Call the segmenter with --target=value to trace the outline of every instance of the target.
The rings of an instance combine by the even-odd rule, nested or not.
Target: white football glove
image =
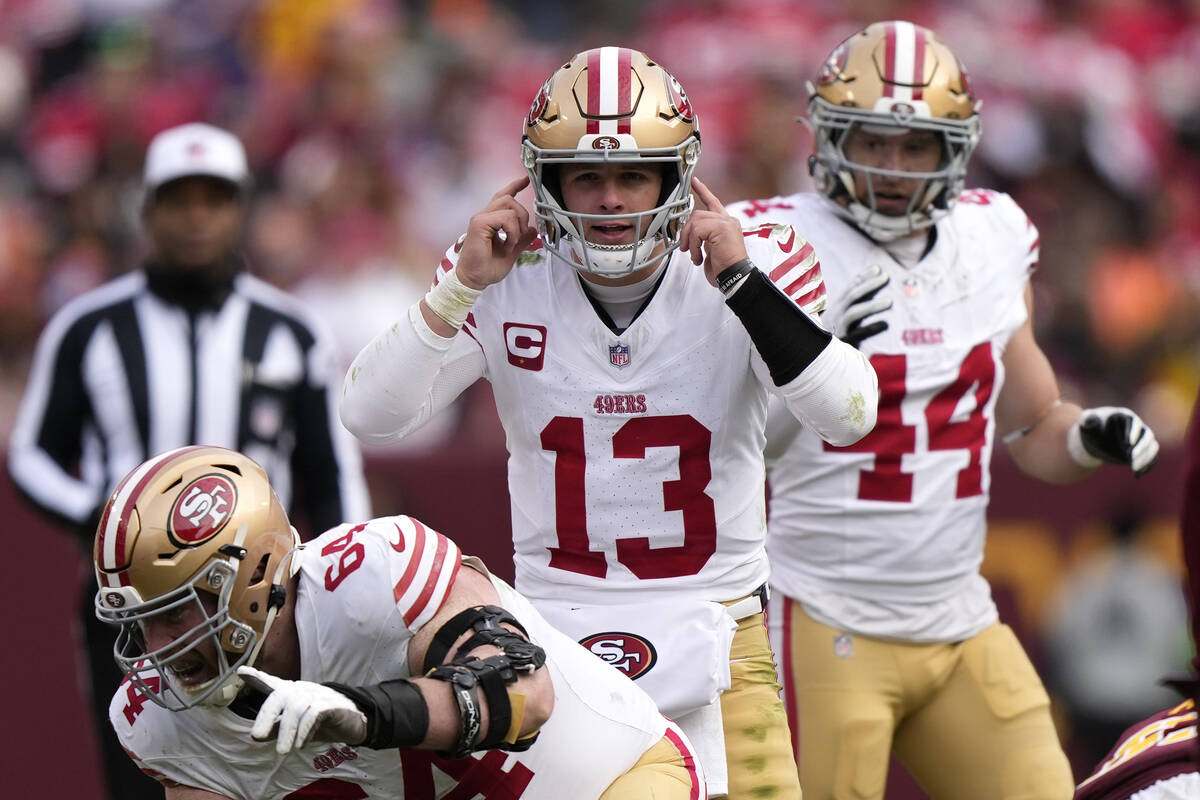
[[[367,731],[367,718],[348,697],[324,685],[306,681],[291,681],[282,679],[248,666],[238,667],[238,674],[247,685],[268,695],[260,709],[251,730],[251,736],[258,742],[276,738],[276,751],[282,755],[303,746],[311,739],[315,742],[342,742],[353,745],[361,743],[365,739]]]
[[[887,329],[889,323],[882,318],[863,325],[865,318],[882,312],[892,307],[893,301],[888,297],[876,298],[876,294],[891,280],[877,264],[854,277],[846,292],[830,305],[830,312],[835,324],[834,335],[857,349],[862,341]]]
[[[1138,478],[1154,465],[1160,447],[1153,432],[1136,413],[1125,407],[1099,407],[1084,410],[1068,432],[1067,443],[1069,453],[1076,462],[1085,467],[1095,467],[1105,462],[1129,466]]]

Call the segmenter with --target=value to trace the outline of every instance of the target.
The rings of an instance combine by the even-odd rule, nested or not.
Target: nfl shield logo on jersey
[[[626,366],[630,363],[630,349],[629,345],[618,344],[609,346],[610,363],[618,368],[622,368]]]

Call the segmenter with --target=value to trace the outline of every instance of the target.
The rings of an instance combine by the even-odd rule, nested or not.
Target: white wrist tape
[[[457,329],[462,327],[471,309],[483,290],[468,287],[459,281],[453,269],[444,274],[443,279],[430,289],[424,299],[430,310],[449,325]]]
[[[1079,418],[1067,431],[1067,450],[1072,459],[1080,466],[1086,468],[1094,468],[1100,466],[1102,461],[1088,452],[1082,441],[1080,423],[1084,415]]]

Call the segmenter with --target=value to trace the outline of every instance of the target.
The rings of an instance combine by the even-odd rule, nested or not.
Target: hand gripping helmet
[[[878,241],[890,241],[917,230],[927,228],[950,209],[963,188],[968,162],[980,136],[979,101],[975,98],[966,72],[956,57],[929,29],[904,21],[876,22],[842,42],[827,59],[814,86],[810,81],[808,115],[815,137],[815,152],[809,165],[818,189],[831,199],[838,211]],[[903,172],[852,164],[843,151],[847,131],[859,124],[939,133],[943,143],[940,166],[933,172]],[[866,198],[856,197],[853,176],[855,170],[865,174],[923,180],[903,216],[890,216],[877,211],[870,180]]]
[[[121,626],[113,652],[118,665],[147,697],[173,711],[201,704],[227,705],[241,688],[236,668],[253,662],[286,596],[285,586],[294,571],[292,554],[300,543],[261,466],[234,451],[214,447],[186,447],[164,453],[140,465],[122,480],[106,503],[95,537],[93,557],[99,589],[94,604],[100,620]],[[200,623],[165,646],[147,652],[140,622],[154,615],[191,606],[200,610]],[[200,686],[186,688],[172,680],[171,665],[208,640],[215,640],[219,675]]]
[[[523,129],[522,158],[534,191],[536,221],[544,243],[554,255],[577,269],[608,278],[623,276],[659,261],[666,253],[651,254],[659,243],[665,244],[667,253],[673,250],[692,210],[691,179],[701,151],[697,118],[682,87],[670,73],[639,51],[621,47],[601,47],[578,54],[549,77],[533,101]],[[663,187],[655,208],[627,217],[638,227],[647,218],[651,219],[643,239],[631,245],[604,245],[587,242],[582,234],[587,220],[611,220],[612,216],[571,212],[563,205],[557,166],[567,163],[610,163],[614,162],[657,163],[664,164]]]

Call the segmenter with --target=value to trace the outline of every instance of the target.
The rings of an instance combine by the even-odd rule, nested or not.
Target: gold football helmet
[[[641,52],[621,47],[601,47],[579,53],[549,77],[533,101],[523,129],[522,158],[535,194],[535,216],[544,244],[554,255],[577,269],[605,277],[619,277],[655,263],[677,246],[679,234],[694,207],[690,184],[701,151],[697,117],[681,85],[668,71]],[[631,245],[605,245],[588,242],[582,234],[586,220],[612,220],[611,216],[571,212],[562,203],[557,166],[565,162],[661,162],[664,166],[663,186],[657,206],[645,212],[627,216],[639,229],[646,217],[651,220],[643,239]],[[659,243],[665,244],[666,251],[652,254]]]
[[[233,700],[241,686],[235,670],[241,665],[253,663],[286,595],[285,585],[294,571],[292,555],[300,542],[260,465],[239,453],[216,447],[197,446],[171,450],[140,465],[122,480],[107,501],[95,537],[93,557],[99,587],[94,604],[100,620],[122,626],[113,652],[118,665],[145,695],[166,708],[179,709],[201,704],[224,705]],[[140,623],[153,615],[184,610],[190,603],[200,610],[202,622],[164,646],[148,653]],[[219,675],[202,685],[188,688],[173,680],[171,666],[209,638],[215,641]]]
[[[954,53],[926,28],[904,21],[876,22],[842,42],[827,58],[814,84],[809,82],[808,118],[815,135],[815,151],[809,166],[817,186],[841,213],[878,241],[888,241],[930,226],[950,209],[963,189],[968,162],[981,134],[980,103],[975,97],[966,72]],[[876,168],[850,162],[843,151],[846,132],[863,124],[892,131],[927,130],[942,136],[942,160],[936,171],[916,173]],[[867,181],[867,197],[856,196],[853,172],[923,180],[903,216],[889,216],[877,210],[871,180]]]

